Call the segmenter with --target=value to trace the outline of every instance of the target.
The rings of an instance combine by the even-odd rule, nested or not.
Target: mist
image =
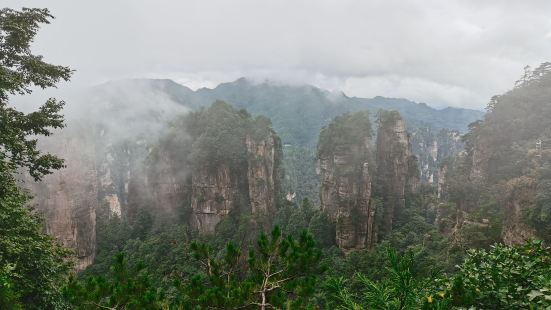
[[[9,6],[47,6],[56,18],[55,22],[43,28],[33,46],[34,52],[46,55],[48,61],[67,65],[76,70],[71,87],[78,85],[88,86],[115,79],[143,77],[170,78],[191,88],[210,87],[242,77],[306,83],[330,90],[342,91],[349,96],[373,97],[378,96],[406,98],[438,107],[453,106],[482,109],[491,96],[509,89],[512,81],[517,79],[525,65],[538,66],[551,52],[551,21],[547,14],[551,9],[550,1],[396,1],[250,1],[97,1],[85,3],[70,1],[7,1],[3,2]]]

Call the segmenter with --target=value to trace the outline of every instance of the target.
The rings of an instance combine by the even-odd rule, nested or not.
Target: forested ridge
[[[199,98],[173,84],[179,100],[186,100],[193,111],[174,115],[155,139],[103,140],[104,127],[91,128],[94,143],[109,150],[102,155],[104,175],[86,189],[94,215],[86,214],[93,241],[93,257],[80,251],[78,242],[57,239],[46,232],[48,217],[30,200],[37,195],[28,184],[48,184],[50,175],[73,168],[62,158],[41,149],[40,140],[65,131],[64,101],[50,98],[34,112],[24,113],[11,103],[13,98],[69,81],[72,69],[47,63],[29,48],[40,27],[54,20],[48,9],[1,10],[0,18],[0,309],[546,309],[551,307],[551,250],[548,246],[551,225],[550,190],[551,96],[551,65],[547,63],[526,72],[510,91],[492,98],[483,119],[470,124],[468,132],[442,155],[431,154],[421,161],[414,153],[418,143],[435,132],[412,134],[410,104],[390,111],[381,110],[376,98],[371,100],[372,108],[361,109],[362,101],[350,108],[308,118],[295,111],[297,119],[288,119],[289,111],[278,110],[271,98],[255,106],[259,90],[242,79],[234,82],[247,89],[232,93],[224,83],[215,90],[198,90]],[[458,136],[443,128],[457,129],[471,114],[452,124],[435,122],[435,127],[448,138]],[[426,160],[438,170],[438,181],[432,183],[422,177]],[[292,88],[286,108],[301,100],[300,89]],[[278,86],[262,84],[263,94],[282,93]],[[308,88],[321,101],[327,100],[327,94]],[[75,219],[73,229],[79,234],[82,223]],[[226,102],[213,98],[227,91]],[[358,102],[364,99],[340,97],[343,101]],[[57,192],[70,195],[62,185]],[[290,194],[301,190],[300,200]],[[303,177],[287,181],[292,174]],[[317,104],[310,100],[302,108]],[[92,263],[78,265],[91,257]],[[72,170],[78,180],[81,171]]]

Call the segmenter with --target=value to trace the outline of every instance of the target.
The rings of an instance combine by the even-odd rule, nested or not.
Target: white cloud
[[[536,66],[551,56],[550,23],[551,1],[541,0],[528,1],[422,0],[403,1],[397,0],[266,0],[224,0],[148,1],[144,0],[98,1],[24,1],[6,0],[8,6],[48,6],[57,19],[40,32],[34,48],[52,61],[72,66],[78,70],[72,83],[85,84],[117,78],[142,76],[171,77],[194,88],[213,85],[242,76],[283,80],[294,83],[304,82],[344,91],[349,95],[379,95],[408,98],[434,105],[449,105],[483,107],[491,96],[509,89],[526,64]]]

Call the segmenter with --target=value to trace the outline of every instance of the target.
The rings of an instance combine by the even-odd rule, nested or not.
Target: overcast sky
[[[168,77],[193,88],[208,87],[244,76],[260,80],[269,79],[292,83],[307,83],[355,96],[370,97],[377,96],[402,97],[440,107],[449,105],[483,109],[491,96],[509,90],[526,65],[536,66],[543,61],[551,61],[551,1],[445,0],[356,0],[276,0],[272,1],[256,0],[170,0],[19,1],[3,0],[1,5],[11,7],[49,7],[56,20],[41,30],[34,45],[34,52],[45,55],[47,61],[70,66],[77,70],[71,84],[81,86],[96,84],[107,80],[131,77]]]

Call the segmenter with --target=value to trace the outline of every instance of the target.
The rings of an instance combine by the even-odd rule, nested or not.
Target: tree
[[[43,61],[41,56],[33,55],[30,50],[30,46],[41,24],[48,24],[52,17],[47,9],[33,9],[23,8],[21,12],[8,9],[0,9],[0,155],[0,171],[12,171],[20,167],[28,168],[32,177],[38,180],[45,174],[62,167],[62,160],[50,154],[43,154],[38,150],[36,136],[41,135],[49,136],[53,130],[64,127],[63,116],[59,113],[65,103],[51,98],[35,112],[25,114],[8,105],[9,95],[32,93],[32,86],[42,88],[53,87],[61,80],[68,81],[72,72],[69,68],[49,64]]]
[[[139,264],[134,268],[129,268],[124,252],[120,252],[116,256],[108,279],[101,276],[94,277],[90,277],[83,283],[71,278],[68,283],[63,289],[63,294],[74,309],[96,309],[100,308],[107,309],[163,309],[161,294],[152,283],[149,274],[143,264]]]
[[[8,286],[14,297],[20,300],[25,309],[48,309],[61,308],[63,304],[58,289],[70,267],[67,257],[68,252],[53,240],[42,232],[42,224],[39,218],[25,207],[30,197],[19,189],[14,174],[20,169],[24,169],[38,182],[44,175],[64,166],[61,158],[39,152],[37,136],[49,136],[52,131],[64,127],[63,115],[59,114],[65,102],[50,99],[36,111],[31,113],[24,113],[9,105],[9,96],[31,93],[33,87],[45,88],[54,86],[61,80],[68,81],[72,71],[67,67],[52,65],[44,62],[42,56],[31,54],[30,46],[41,24],[48,24],[52,17],[47,9],[31,9],[25,8],[20,11],[5,8],[0,10],[0,237],[0,270],[10,269],[9,273],[3,273],[2,291]]]
[[[0,270],[0,309],[14,309],[16,310],[21,309],[21,304],[19,303],[19,299],[18,295],[14,292],[12,283],[11,278],[11,273],[13,269],[13,265],[7,265],[2,267],[4,268]]]
[[[58,289],[64,280],[67,273],[70,269],[70,264],[66,259],[69,253],[66,249],[60,246],[50,237],[42,233],[42,224],[38,217],[33,214],[25,207],[28,197],[13,185],[9,191],[4,193],[0,200],[0,249],[0,269],[10,265],[11,271],[8,275],[8,279],[12,284],[13,291],[18,295],[26,309],[44,309],[55,308],[60,305],[61,301]]]
[[[459,271],[455,276],[448,294],[456,306],[473,306],[480,309],[546,309],[551,306],[551,284],[550,267],[551,257],[549,249],[540,242],[532,241],[516,246],[506,246],[498,243],[489,250],[469,250],[464,262],[459,266]]]
[[[423,281],[416,278],[416,273],[413,254],[410,251],[402,255],[398,254],[395,249],[389,248],[386,250],[387,258],[386,275],[381,281],[373,281],[363,274],[359,273],[355,274],[352,285],[342,278],[331,278],[327,283],[327,290],[329,294],[329,303],[333,308],[340,309],[417,309],[421,307],[422,303],[422,297]]]
[[[249,250],[248,258],[246,262],[242,259],[241,251],[230,242],[226,247],[225,252],[219,259],[207,245],[198,243],[193,244],[192,249],[204,267],[204,272],[193,277],[186,287],[187,307],[236,309],[235,308],[259,309],[282,308],[307,308],[315,292],[318,277],[326,269],[320,265],[321,253],[316,247],[312,236],[305,232],[295,241],[291,236],[285,237],[281,234],[280,228],[276,226],[269,235],[261,234],[255,248]]]

